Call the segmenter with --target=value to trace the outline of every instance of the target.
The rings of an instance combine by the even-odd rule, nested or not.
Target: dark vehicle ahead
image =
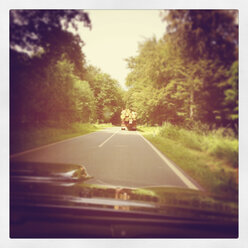
[[[215,198],[199,191],[170,188],[126,188],[103,185],[86,184],[90,177],[82,166],[78,165],[33,163],[27,162],[16,162],[10,164],[10,238],[17,238],[144,238],[238,238],[238,212],[237,203],[221,198]]]

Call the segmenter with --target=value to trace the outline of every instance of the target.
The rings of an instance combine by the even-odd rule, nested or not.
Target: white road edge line
[[[103,142],[99,145],[97,146],[100,148],[107,142],[116,134],[121,130],[119,130],[114,133]]]
[[[144,140],[159,156],[173,171],[183,182],[188,188],[198,190],[200,189],[194,184],[179,170],[162,154],[159,150],[146,139],[138,132],[138,133]]]

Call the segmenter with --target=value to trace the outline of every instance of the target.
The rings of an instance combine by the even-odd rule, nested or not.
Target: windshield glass
[[[14,238],[62,237],[208,237],[238,237],[238,188],[239,184],[238,169],[238,83],[239,79],[238,68],[238,10],[232,10],[83,10],[19,10],[10,10],[10,236]],[[57,223],[63,223],[59,229],[51,227]],[[79,227],[89,222],[89,226]]]

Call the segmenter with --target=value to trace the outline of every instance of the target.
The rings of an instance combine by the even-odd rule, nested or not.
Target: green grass
[[[161,127],[139,127],[141,134],[145,137],[170,159],[173,161],[199,183],[203,188],[212,193],[223,194],[233,197],[233,196],[237,196],[238,190],[237,174],[238,160],[238,140],[234,137],[225,135],[220,131],[212,131],[205,134],[176,127],[170,124],[166,124]]]
[[[236,139],[232,139],[225,137],[219,137],[214,134],[211,134],[203,138],[203,150],[205,149],[208,153],[218,158],[226,160],[232,167],[237,168],[238,166],[238,140]]]
[[[66,127],[53,127],[49,126],[31,127],[24,127],[12,130],[10,133],[10,153],[12,154],[20,152],[41,146],[78,136],[93,132],[104,128],[111,127],[111,124],[101,124],[79,123],[74,123]]]
[[[230,165],[235,168],[238,166],[238,141],[231,132],[227,129],[222,128],[204,133],[200,132],[200,130],[196,131],[187,130],[182,128],[177,127],[167,123],[161,127],[157,127],[157,132],[159,136],[177,141],[184,145],[185,147],[190,148],[194,150],[197,150],[208,153],[208,154],[220,159],[224,159]]]

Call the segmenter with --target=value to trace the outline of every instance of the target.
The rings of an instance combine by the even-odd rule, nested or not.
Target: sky
[[[99,68],[105,73],[109,74],[112,78],[117,80],[125,90],[125,79],[129,71],[127,68],[127,64],[124,59],[133,56],[137,55],[138,43],[154,36],[159,40],[165,32],[166,27],[166,23],[162,21],[158,10],[86,10],[89,14],[92,24],[92,29],[84,28],[79,29],[79,33],[85,44],[83,51],[86,56],[86,60],[88,65],[90,64]]]

